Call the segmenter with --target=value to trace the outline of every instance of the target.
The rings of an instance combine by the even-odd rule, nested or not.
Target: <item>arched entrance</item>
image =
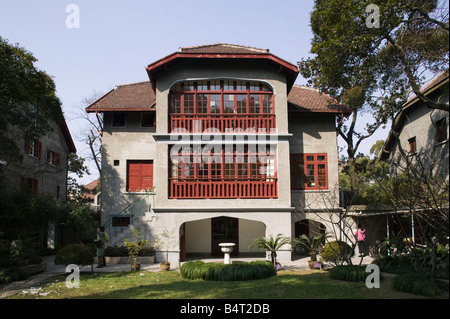
[[[179,227],[180,239],[180,261],[199,258],[218,257],[223,257],[223,252],[220,250],[219,243],[231,242],[236,244],[233,251],[232,256],[258,256],[264,254],[256,248],[249,249],[250,244],[258,237],[265,236],[266,229],[266,225],[261,221],[224,216],[215,217],[185,222]]]
[[[309,237],[311,237],[316,235],[325,233],[326,229],[325,225],[319,222],[312,220],[308,219],[305,219],[295,222],[294,227],[294,232],[295,238],[296,238],[304,234]]]

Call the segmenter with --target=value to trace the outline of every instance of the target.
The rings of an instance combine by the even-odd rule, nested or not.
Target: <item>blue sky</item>
[[[62,100],[65,116],[80,155],[88,148],[76,140],[81,124],[73,115],[75,109],[84,98],[91,96],[94,91],[107,92],[117,85],[148,80],[145,66],[177,50],[181,47],[215,43],[230,43],[270,49],[270,52],[294,64],[302,58],[308,57],[312,35],[309,23],[309,16],[313,6],[313,0],[289,0],[285,1],[249,0],[210,1],[206,0],[120,0],[70,0],[0,0],[0,35],[11,43],[16,43],[32,52],[38,60],[37,66],[55,78],[58,97]],[[66,12],[66,7],[71,4],[77,5],[80,13],[79,28],[68,28],[65,21],[72,12]],[[376,139],[385,139],[386,132],[362,145],[361,152],[366,153]],[[296,84],[305,84],[306,80],[299,75]],[[96,177],[86,177],[86,183]]]

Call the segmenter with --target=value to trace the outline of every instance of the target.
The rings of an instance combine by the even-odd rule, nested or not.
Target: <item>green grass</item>
[[[55,299],[74,298],[133,299],[285,299],[393,299],[424,298],[417,295],[391,290],[391,279],[383,280],[379,289],[368,289],[362,282],[347,282],[330,279],[328,272],[317,270],[304,270],[300,271],[281,271],[276,276],[265,279],[246,281],[228,281],[224,282],[183,279],[178,271],[160,272],[128,272],[106,273],[81,273],[80,288],[67,288],[65,284],[65,276],[61,275],[52,278],[47,282],[42,284],[34,293],[19,293],[9,298],[14,299]],[[448,294],[441,297],[448,298]]]

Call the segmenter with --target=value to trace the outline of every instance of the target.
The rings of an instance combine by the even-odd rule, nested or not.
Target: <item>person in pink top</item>
[[[361,224],[358,224],[358,228],[356,232],[355,231],[355,236],[357,240],[359,252],[359,257],[360,257],[364,256],[365,248],[365,232],[366,230],[362,228]]]

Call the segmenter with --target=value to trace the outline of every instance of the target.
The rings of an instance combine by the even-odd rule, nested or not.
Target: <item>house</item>
[[[298,74],[297,66],[284,60],[264,49],[228,44],[215,44],[183,48],[146,66],[149,81],[118,86],[88,106],[85,111],[103,116],[102,157],[102,222],[110,236],[112,244],[121,245],[133,227],[149,240],[158,238],[157,259],[162,259],[166,250],[170,262],[185,260],[187,254],[223,256],[217,244],[227,242],[235,244],[232,255],[258,254],[258,249],[248,247],[256,237],[280,234],[289,237],[302,233],[312,234],[323,231],[327,224],[316,217],[315,211],[339,209],[339,200],[336,186],[338,182],[338,165],[336,119],[350,114],[350,109],[314,89],[294,84]],[[291,260],[291,249],[287,245],[278,252],[278,260]],[[325,204],[321,198],[324,194],[332,199],[330,204]]]
[[[403,160],[401,150],[407,155],[420,154],[428,154],[439,160],[440,164],[448,164],[448,155],[449,145],[448,141],[449,113],[443,110],[437,110],[429,108],[414,94],[402,108],[394,120],[393,126],[380,153],[379,158],[382,160],[388,160],[393,164]],[[447,69],[433,79],[421,89],[422,93],[432,100],[444,103],[449,101],[449,74]],[[448,165],[441,168],[442,172],[446,173],[448,180]]]
[[[100,179],[97,179],[89,183],[84,186],[86,192],[83,196],[87,201],[91,207],[93,212],[98,212],[100,211],[101,203],[101,192],[99,191],[100,187]]]
[[[7,128],[7,133],[9,138],[17,143],[20,152],[23,160],[13,163],[2,162],[1,180],[12,189],[22,190],[29,193],[34,196],[41,196],[48,195],[53,196],[56,200],[65,201],[67,198],[67,188],[69,164],[69,155],[76,153],[76,148],[66,123],[63,119],[59,124],[55,122],[51,123],[51,130],[47,131],[43,136],[35,140],[23,140],[17,127],[10,125]],[[54,248],[56,227],[55,225],[49,225],[48,233],[32,234],[39,238],[39,245],[42,247]]]
[[[449,115],[448,111],[430,108],[422,102],[414,94],[405,104],[395,118],[392,127],[380,153],[379,160],[389,161],[391,178],[395,178],[404,173],[416,180],[420,180],[427,188],[428,195],[424,196],[417,193],[408,205],[402,204],[410,207],[399,207],[401,203],[394,203],[398,210],[383,213],[398,217],[400,209],[403,213],[402,221],[397,230],[403,229],[409,238],[420,241],[425,237],[436,236],[436,227],[433,231],[429,223],[437,223],[433,221],[427,222],[427,211],[438,210],[446,216],[446,222],[441,224],[447,224],[445,232],[448,237],[448,196],[449,174]],[[435,77],[420,90],[428,98],[436,102],[449,104],[449,75],[448,69]],[[393,228],[389,223],[389,219],[386,219],[385,228]],[[423,215],[422,219],[417,217]]]

